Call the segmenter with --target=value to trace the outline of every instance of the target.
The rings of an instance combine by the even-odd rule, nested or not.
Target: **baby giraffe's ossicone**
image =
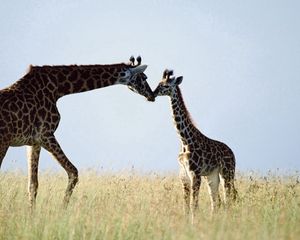
[[[206,178],[211,201],[211,207],[212,211],[220,204],[219,193],[219,183],[221,182],[224,189],[224,203],[228,202],[230,199],[235,200],[237,192],[234,185],[235,167],[235,158],[233,152],[226,144],[209,138],[199,131],[194,124],[186,107],[183,98],[179,85],[182,83],[183,77],[175,77],[172,70],[165,70],[162,79],[154,92],[154,96],[169,96],[172,110],[174,123],[181,142],[181,150],[178,158],[180,166],[180,177],[184,192],[185,208],[185,212],[189,213],[191,208],[192,214],[192,222],[194,218],[195,211],[198,207],[198,198],[201,181],[202,176]]]

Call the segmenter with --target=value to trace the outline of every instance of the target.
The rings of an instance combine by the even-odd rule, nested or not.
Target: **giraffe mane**
[[[181,90],[179,86],[175,87],[177,88],[178,96],[183,105],[183,108],[187,115],[189,120],[190,120],[192,124],[196,127],[196,124],[191,115],[188,109],[187,109],[185,101],[182,94]]]
[[[27,74],[31,72],[34,67],[31,63],[27,68],[25,73]]]
[[[88,67],[95,67],[99,66],[108,67],[136,67],[125,63],[119,63],[115,64],[95,64],[79,65],[75,64],[67,65],[44,65],[40,66],[36,65],[37,66],[29,65],[28,70],[28,72],[32,71],[33,69],[42,68],[50,68],[55,67],[59,68],[70,67],[83,67],[81,68]]]

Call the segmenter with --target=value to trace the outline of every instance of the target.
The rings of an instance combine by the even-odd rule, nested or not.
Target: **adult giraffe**
[[[28,165],[28,189],[30,205],[32,208],[35,204],[38,186],[38,166],[40,151],[42,147],[51,153],[68,174],[68,185],[65,193],[64,204],[68,203],[73,190],[78,180],[78,171],[64,153],[54,135],[60,120],[60,115],[56,103],[59,98],[69,94],[77,93],[119,84],[126,85],[132,90],[144,96],[150,101],[154,101],[153,93],[146,80],[147,76],[143,73],[147,66],[141,64],[141,58],[137,57],[137,63],[135,66],[135,59],[131,56],[129,64],[93,65],[48,66],[30,66],[28,73],[19,80],[9,87],[0,90],[0,166],[9,146],[17,146],[28,145],[27,151]]]

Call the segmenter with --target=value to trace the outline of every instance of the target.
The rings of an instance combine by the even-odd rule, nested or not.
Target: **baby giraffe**
[[[221,142],[210,139],[200,132],[194,124],[186,107],[179,86],[183,80],[182,76],[175,78],[172,70],[165,70],[163,74],[163,78],[157,87],[154,92],[154,96],[169,96],[173,115],[174,123],[181,142],[181,150],[178,158],[180,166],[180,178],[183,186],[185,205],[185,211],[188,215],[191,208],[193,222],[195,211],[198,207],[198,198],[202,175],[206,178],[211,201],[211,206],[212,212],[220,204],[219,195],[219,185],[220,179],[224,189],[224,203],[230,199],[235,200],[237,192],[234,186],[235,164],[235,158],[233,152],[228,146]],[[192,202],[190,197],[192,193]]]

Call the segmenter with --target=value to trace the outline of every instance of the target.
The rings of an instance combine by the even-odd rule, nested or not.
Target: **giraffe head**
[[[125,73],[121,78],[119,81],[120,84],[127,85],[129,89],[145,97],[149,101],[155,101],[155,98],[153,92],[150,87],[147,81],[146,82],[147,77],[144,73],[147,67],[147,65],[141,65],[141,56],[137,57],[137,63],[135,66],[135,61],[134,57],[130,57],[130,63],[126,65],[129,67],[126,69]]]
[[[163,77],[154,92],[154,96],[171,96],[172,94],[175,90],[178,85],[182,83],[183,77],[181,76],[177,77],[173,76],[173,71],[171,70],[166,69],[163,73]]]

